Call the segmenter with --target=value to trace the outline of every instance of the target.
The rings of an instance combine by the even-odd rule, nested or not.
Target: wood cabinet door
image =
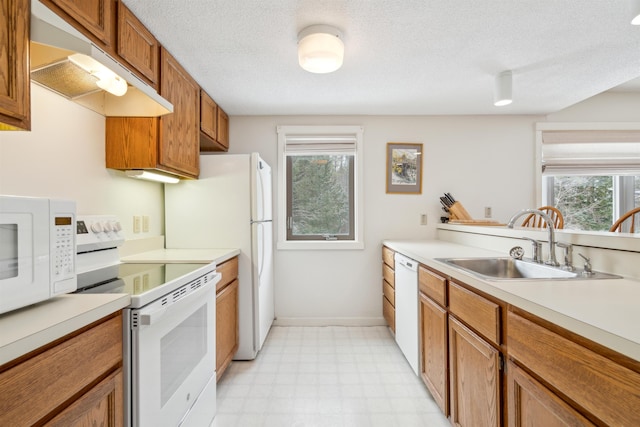
[[[205,91],[201,90],[200,94],[201,98],[200,121],[200,130],[209,137],[215,140],[217,137],[217,126],[218,108],[215,102]]]
[[[449,321],[449,351],[451,423],[456,426],[474,426],[497,427],[501,425],[500,406],[500,356],[498,351],[451,315]]]
[[[108,50],[113,50],[115,38],[115,28],[116,24],[115,15],[115,0],[42,0],[43,3],[57,12],[62,12],[77,22],[81,26],[73,25],[88,36],[92,36],[96,39],[101,42],[102,46]]]
[[[218,105],[217,112],[217,141],[225,148],[225,152],[229,147],[229,121],[228,116]]]
[[[0,30],[0,130],[15,130],[19,129],[30,130],[30,88],[29,65],[29,36],[30,14],[30,0],[9,0],[1,2]]]
[[[200,121],[200,89],[197,83],[165,49],[161,47],[161,77],[160,94],[173,104],[175,112],[161,117],[161,132],[159,146],[159,162],[162,166],[179,171],[195,178],[199,176],[199,143]]]
[[[123,379],[122,370],[119,369],[95,386],[68,407],[49,422],[44,425],[48,427],[81,427],[90,426],[113,427],[122,427],[124,422],[123,401]]]
[[[118,2],[118,30],[117,53],[131,65],[140,77],[157,90],[159,81],[159,65],[160,47],[158,42],[154,36],[122,2]]]
[[[555,427],[572,427],[595,426],[584,417],[511,361],[509,361],[507,369],[508,405],[508,427],[536,426]]]
[[[447,329],[447,311],[438,305],[424,294],[420,292],[420,320],[421,348],[421,377],[438,405],[445,415],[449,416],[449,393],[447,367],[448,362]]]
[[[231,362],[239,346],[239,323],[238,298],[239,282],[237,279],[216,294],[216,361],[217,381],[221,378],[224,372]]]

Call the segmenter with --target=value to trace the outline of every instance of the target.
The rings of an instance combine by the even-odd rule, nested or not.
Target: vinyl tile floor
[[[398,427],[424,426],[433,427],[450,427],[449,421],[442,414],[421,380],[412,370],[387,327],[279,327],[273,326],[257,359],[250,361],[233,361],[217,385],[217,414],[213,427],[321,427],[367,427],[371,426]]]

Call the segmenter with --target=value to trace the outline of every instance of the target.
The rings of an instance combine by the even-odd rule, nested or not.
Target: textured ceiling
[[[557,111],[640,76],[640,27],[630,25],[629,0],[215,0],[123,0],[126,4],[217,102],[231,115],[355,114],[376,115],[503,114],[536,114]],[[343,68],[331,74],[313,74],[303,71],[297,64],[296,44],[298,31],[312,24],[330,24],[344,32],[345,58]],[[513,104],[499,108],[493,106],[494,76],[505,69],[513,70]],[[618,90],[640,90],[638,80]]]

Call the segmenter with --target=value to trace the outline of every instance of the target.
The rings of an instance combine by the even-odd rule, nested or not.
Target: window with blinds
[[[640,130],[560,130],[541,130],[542,196],[543,204],[553,205],[563,212],[565,228],[583,230],[608,231],[617,218],[626,212],[640,205]]]
[[[357,197],[361,194],[359,172],[361,168],[362,148],[362,128],[352,126],[283,126],[278,128],[279,154],[283,166],[280,186],[285,190],[280,192],[282,212],[286,213],[281,227],[283,232],[279,233],[279,247],[286,247],[289,243],[321,242],[324,248],[328,242],[338,245],[358,243],[360,239],[358,214],[361,212]]]

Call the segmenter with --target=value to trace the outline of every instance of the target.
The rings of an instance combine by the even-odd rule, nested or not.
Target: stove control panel
[[[76,223],[77,225],[76,237],[77,247],[77,253],[81,253],[104,249],[116,248],[124,243],[125,238],[121,223],[115,215],[77,215]]]

